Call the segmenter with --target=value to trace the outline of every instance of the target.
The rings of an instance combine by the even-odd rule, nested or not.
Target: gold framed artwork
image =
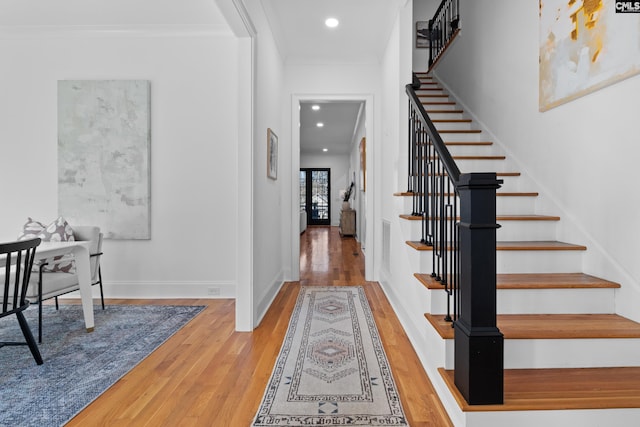
[[[640,72],[640,13],[626,13],[619,7],[618,2],[598,0],[540,0],[539,29],[539,109],[545,111],[578,98],[636,74]]]
[[[276,134],[268,127],[267,138],[267,177],[271,179],[276,180],[277,178],[278,166],[278,138]]]
[[[367,138],[363,137],[360,142],[359,148],[360,156],[360,190],[364,192],[366,191],[366,139]]]

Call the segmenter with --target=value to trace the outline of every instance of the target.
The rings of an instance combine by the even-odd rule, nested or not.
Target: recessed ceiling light
[[[324,126],[324,123],[320,122],[318,122],[317,125],[317,127],[321,127],[320,128]]]
[[[335,18],[329,18],[325,20],[325,25],[330,28],[334,28],[338,26],[339,25],[339,21]]]
[[[312,110],[317,111],[321,108],[320,107],[319,105],[314,105],[310,108],[312,108]]]
[[[322,148],[324,149],[321,151],[326,152],[328,151],[328,148]]]

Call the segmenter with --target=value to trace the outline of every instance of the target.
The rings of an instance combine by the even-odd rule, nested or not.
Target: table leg
[[[76,272],[78,277],[80,294],[82,303],[85,325],[87,332],[93,332],[94,328],[94,322],[93,303],[91,285],[90,262],[90,256],[88,248],[83,246],[76,246],[73,251],[75,256]]]

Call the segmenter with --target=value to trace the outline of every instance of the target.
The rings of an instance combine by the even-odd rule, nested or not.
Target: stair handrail
[[[442,54],[450,42],[457,34],[460,27],[459,0],[443,0],[440,4],[433,17],[429,22],[429,70]]]
[[[496,202],[496,191],[502,182],[495,172],[481,173],[462,173],[415,91],[420,85],[414,76],[414,83],[405,86],[409,101],[408,192],[412,195],[413,209],[412,215],[421,217],[422,230],[421,243],[432,247],[432,278],[442,285],[447,294],[447,313],[445,319],[451,321],[454,328],[454,379],[456,386],[469,404],[502,404],[504,385],[504,338],[497,325],[496,282]]]
[[[460,170],[430,118],[427,113],[415,92],[415,83],[406,85],[406,91],[411,105],[417,112],[417,119],[421,121],[428,131],[429,135],[432,139],[434,147],[440,156],[449,176],[454,182],[458,182],[461,174]]]

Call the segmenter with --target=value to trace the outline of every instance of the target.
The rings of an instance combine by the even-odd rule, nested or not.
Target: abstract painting
[[[150,239],[150,83],[145,80],[65,80],[58,82],[58,210],[71,224],[99,226],[105,237],[112,239]]]
[[[619,13],[616,4],[621,2],[598,0],[540,0],[539,81],[539,111],[545,111],[562,104],[568,102],[640,72],[640,13]]]

